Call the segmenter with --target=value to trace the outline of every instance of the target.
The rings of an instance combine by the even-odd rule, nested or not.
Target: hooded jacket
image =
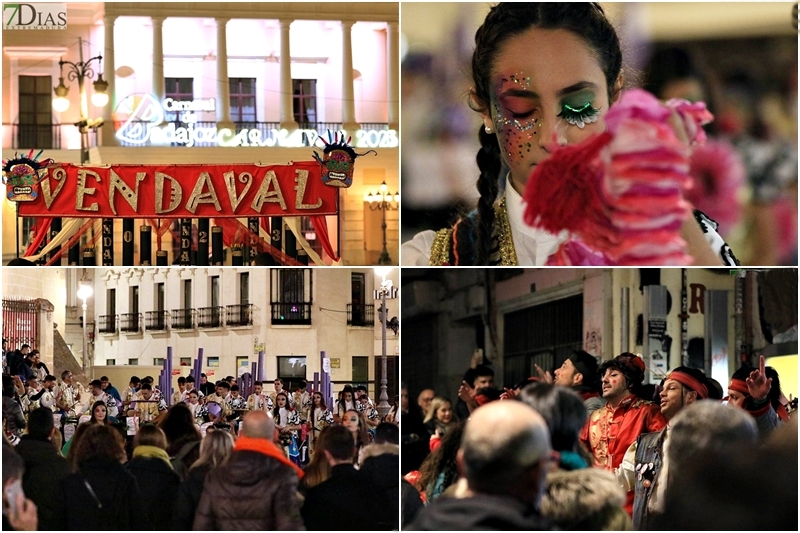
[[[236,443],[231,460],[227,465],[215,468],[206,477],[203,491],[194,520],[193,529],[198,530],[303,530],[303,523],[300,515],[297,491],[299,474],[285,458],[281,459],[281,453],[274,444],[264,439],[256,439],[240,436]]]
[[[441,497],[419,512],[409,530],[435,531],[502,530],[552,530],[551,523],[532,506],[510,497],[485,494],[479,494],[472,497],[462,498]]]

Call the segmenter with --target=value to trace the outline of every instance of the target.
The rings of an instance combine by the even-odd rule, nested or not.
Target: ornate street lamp
[[[99,66],[102,59],[101,54],[84,61],[83,56],[82,38],[79,37],[79,62],[75,63],[61,59],[59,63],[61,74],[59,78],[59,85],[54,88],[55,97],[52,102],[53,109],[59,112],[65,112],[71,104],[67,98],[70,88],[64,85],[64,67],[67,66],[67,80],[78,82],[80,101],[80,120],[75,125],[81,133],[81,164],[88,163],[87,138],[89,129],[96,130],[103,125],[103,118],[92,119],[88,118],[89,113],[84,81],[88,78],[90,80],[95,76],[93,61]],[[109,98],[107,92],[108,84],[99,73],[93,84],[94,92],[91,98],[93,105],[97,107],[104,107],[108,102]]]
[[[398,191],[393,195],[389,193],[388,186],[384,180],[376,193],[370,192],[365,195],[364,200],[369,203],[370,210],[382,210],[382,228],[383,248],[378,263],[380,265],[393,265],[392,261],[388,252],[386,231],[387,227],[386,220],[386,212],[390,210],[399,210],[400,193]]]

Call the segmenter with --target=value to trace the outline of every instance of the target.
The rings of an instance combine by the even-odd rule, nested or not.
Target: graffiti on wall
[[[588,331],[586,335],[584,346],[584,350],[590,354],[596,356],[602,356],[602,338],[601,334],[597,331]]]

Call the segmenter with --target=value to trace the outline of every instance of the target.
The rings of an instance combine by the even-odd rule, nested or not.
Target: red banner
[[[280,165],[263,166],[254,164],[176,165],[120,165],[102,166],[59,164],[40,171],[37,199],[18,203],[21,216],[131,218],[185,218],[334,215],[338,210],[338,188],[326,186],[321,182],[321,167],[316,161]]]

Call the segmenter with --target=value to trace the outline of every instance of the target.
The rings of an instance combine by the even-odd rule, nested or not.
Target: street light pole
[[[380,209],[382,212],[382,251],[378,261],[378,265],[391,265],[393,264],[387,248],[387,231],[386,214],[388,210],[398,210],[400,195],[397,191],[393,196],[388,190],[388,186],[384,180],[377,192],[370,192],[365,195],[365,201],[369,203],[370,210],[376,210]]]
[[[83,330],[83,337],[82,341],[83,355],[83,366],[82,364],[84,375],[88,376],[87,372],[88,362],[88,351],[87,328],[87,307],[86,298],[83,298],[82,300],[83,324],[82,322]]]
[[[382,342],[381,355],[382,368],[381,371],[381,381],[379,399],[377,409],[382,420],[387,416],[391,408],[388,402],[387,379],[387,368],[388,364],[386,335],[387,325],[387,317],[388,311],[386,305],[386,300],[387,294],[391,289],[392,281],[385,278],[390,269],[384,268],[375,269],[382,277],[380,292],[381,296],[381,338]]]
[[[83,351],[82,370],[87,377],[91,377],[89,373],[92,367],[88,352],[88,343],[87,324],[88,320],[87,311],[87,299],[94,293],[89,281],[86,278],[86,272],[84,269],[83,277],[79,283],[79,287],[77,293],[78,298],[82,301],[82,309],[83,315],[82,326],[83,336],[82,343]]]

